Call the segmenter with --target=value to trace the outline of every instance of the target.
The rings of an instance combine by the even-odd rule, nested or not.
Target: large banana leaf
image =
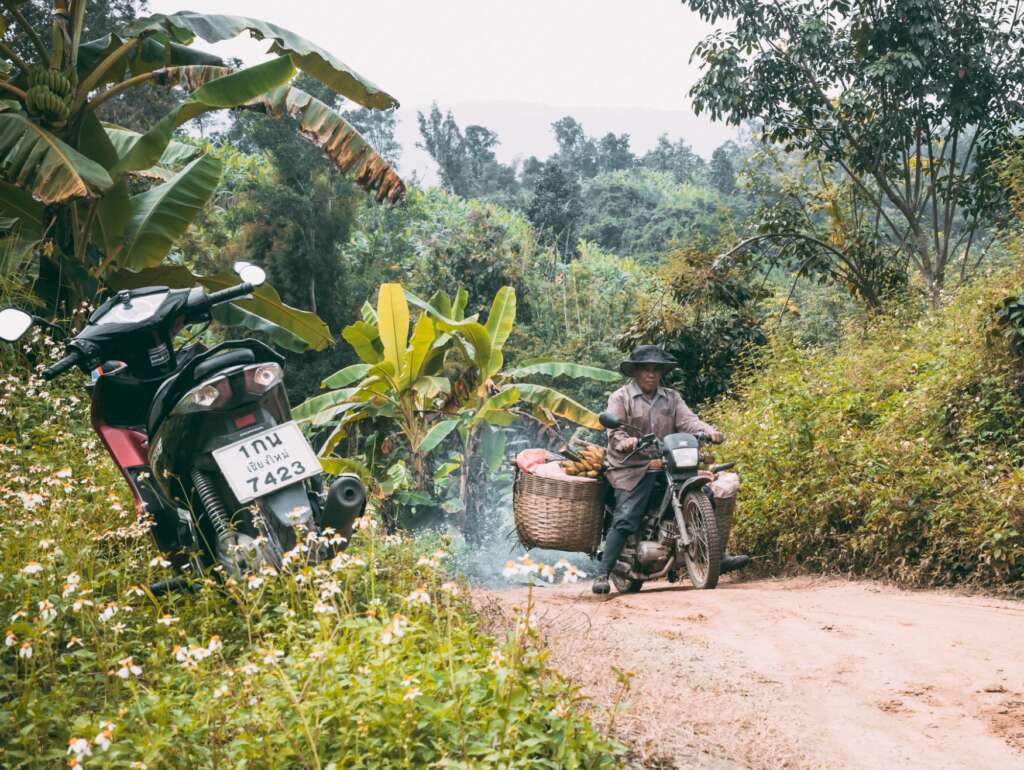
[[[420,441],[418,446],[413,447],[414,451],[428,453],[438,446],[459,424],[459,419],[447,419],[433,425],[427,433]]]
[[[378,293],[377,311],[378,321],[378,332],[383,346],[384,360],[392,365],[396,374],[401,373],[408,338],[410,317],[408,304],[404,296],[402,288],[399,284],[385,283],[380,286]]]
[[[115,34],[109,34],[103,37],[81,44],[78,50],[77,67],[80,83],[79,90],[86,88],[90,90],[108,83],[118,83],[129,75],[137,75],[166,67],[189,66],[225,66],[225,62],[216,55],[170,41],[165,35],[150,35],[126,50],[102,72],[96,71],[96,67],[123,46],[125,39]]]
[[[351,345],[361,360],[367,364],[377,364],[383,359],[383,355],[378,346],[379,338],[376,324],[360,320],[342,329],[342,338]]]
[[[172,140],[167,146],[158,161],[159,166],[165,168],[176,168],[193,160],[203,152],[202,148],[194,145]],[[122,127],[109,124],[103,124],[106,133],[119,158],[125,157],[140,138],[142,134]],[[144,169],[136,173],[145,176],[150,169]]]
[[[124,245],[124,234],[131,219],[131,210],[127,180],[121,178],[97,200],[92,234],[93,240],[111,264],[119,257]],[[82,118],[79,135],[78,146],[82,152],[109,170],[116,164],[119,158],[116,148],[95,114],[87,113]]]
[[[344,174],[355,167],[354,182],[369,192],[375,192],[376,201],[396,202],[405,194],[405,186],[398,174],[342,116],[320,100],[289,84],[263,94],[246,103],[245,108],[260,111],[274,118],[292,117],[297,121],[300,131],[324,151]]]
[[[507,340],[513,327],[516,313],[516,297],[514,289],[510,286],[505,286],[498,291],[493,301],[485,326],[491,338],[492,349],[500,350]]]
[[[261,332],[273,343],[286,349],[296,352],[306,352],[310,347],[309,342],[257,314],[244,309],[235,303],[220,304],[212,310],[213,318],[226,326],[240,327],[248,330]]]
[[[552,361],[550,362],[539,362],[514,368],[504,372],[505,376],[514,379],[518,379],[533,375],[540,375],[554,377],[566,376],[572,378],[583,378],[606,382],[614,382],[624,378],[620,373],[605,369],[577,364],[573,362]]]
[[[127,232],[127,246],[121,265],[135,271],[159,265],[169,252],[174,243],[183,235],[193,220],[210,199],[220,182],[223,170],[223,163],[213,155],[203,155],[190,163],[167,182],[131,198],[132,219]]]
[[[8,182],[0,181],[0,217],[16,220],[21,237],[35,240],[41,237],[43,228],[43,205],[34,200],[28,192]]]
[[[370,364],[354,364],[344,368],[325,378],[321,384],[322,388],[343,388],[367,376],[371,368]]]
[[[268,22],[245,17],[198,13],[183,11],[171,15],[157,14],[134,23],[127,30],[127,35],[138,36],[162,32],[181,44],[190,45],[196,36],[212,43],[234,38],[246,32],[253,38],[272,40],[270,52],[288,57],[297,68],[309,74],[344,96],[366,107],[384,109],[398,107],[398,101],[377,87],[326,51],[298,35]]]
[[[425,374],[425,367],[430,358],[433,346],[437,338],[437,330],[431,318],[425,313],[421,313],[414,327],[407,353],[404,360],[405,364],[401,376],[401,383],[403,387],[407,387]]]
[[[298,421],[303,422],[318,418],[322,413],[330,411],[348,401],[355,391],[355,388],[341,388],[309,398],[292,410],[292,417]],[[318,423],[325,422],[317,419]]]
[[[510,385],[503,389],[517,389],[522,400],[530,404],[542,407],[557,416],[561,417],[588,428],[600,430],[601,426],[596,414],[564,394],[545,386],[530,384],[519,383],[514,385]]]
[[[110,188],[114,183],[106,169],[20,114],[6,112],[0,114],[0,175],[31,194],[35,199],[44,203],[60,203],[76,198],[87,197]]]
[[[502,390],[485,401],[472,417],[471,426],[474,426],[484,421],[499,424],[507,424],[512,421],[506,418],[512,416],[506,411],[521,399],[521,393],[515,385]]]
[[[241,324],[267,333],[275,343],[292,350],[301,351],[308,349],[323,350],[334,341],[328,327],[316,314],[285,305],[275,290],[267,283],[256,289],[251,299],[237,300],[219,308],[230,308],[234,315],[220,317],[230,319],[226,322]],[[110,286],[117,289],[156,285],[183,288],[200,285],[212,292],[237,285],[240,279],[232,273],[209,276],[196,276],[183,266],[167,265],[135,272],[124,270],[113,274],[106,280]]]
[[[121,158],[112,171],[114,175],[149,168],[159,161],[171,140],[175,130],[185,122],[212,110],[237,107],[287,82],[296,71],[288,58],[280,57],[255,66],[236,71],[221,67],[202,66],[169,68],[164,74],[161,82],[174,82],[183,84],[192,92],[189,98],[164,117],[135,142],[125,156]]]
[[[502,349],[512,330],[516,313],[516,298],[514,289],[508,285],[500,289],[495,296],[485,326],[489,336],[492,350],[490,360],[487,368],[482,374],[483,379],[488,379],[501,369],[503,365],[503,358]]]
[[[405,296],[409,303],[429,314],[439,329],[454,333],[469,341],[472,347],[471,356],[475,365],[479,370],[484,371],[489,367],[491,355],[491,339],[485,327],[477,321],[475,316],[462,320],[455,320],[444,316],[431,304],[421,299],[407,290]]]

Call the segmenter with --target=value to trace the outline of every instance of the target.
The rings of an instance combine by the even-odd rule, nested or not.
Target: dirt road
[[[905,592],[871,583],[806,578],[721,584],[716,591],[698,591],[661,582],[632,595],[592,596],[589,584],[534,589],[535,612],[559,670],[575,679],[594,703],[595,720],[606,723],[620,686],[609,665],[634,672],[613,730],[635,747],[640,762],[646,767],[757,768],[890,768],[967,769],[1024,768],[1024,603],[929,592]],[[506,610],[526,604],[526,588],[489,594]]]

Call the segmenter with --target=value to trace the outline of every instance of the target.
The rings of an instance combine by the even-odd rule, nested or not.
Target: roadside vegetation
[[[755,555],[763,572],[836,572],[877,577],[915,586],[971,585],[1024,596],[1024,407],[1020,398],[1024,377],[1021,362],[999,332],[993,335],[994,313],[1010,287],[1022,287],[1020,272],[1001,272],[965,291],[943,311],[916,316],[899,312],[873,320],[867,330],[851,325],[838,347],[810,350],[778,337],[756,356],[758,367],[742,380],[736,396],[718,405],[711,416],[730,438],[721,450],[723,459],[738,459],[744,483],[733,548]]]
[[[617,746],[597,734],[582,715],[579,694],[545,663],[527,606],[507,635],[496,639],[485,633],[468,600],[467,586],[451,573],[452,556],[443,537],[415,542],[403,535],[386,536],[375,518],[366,517],[349,550],[325,565],[307,567],[298,552],[284,573],[252,575],[243,583],[195,577],[194,592],[153,597],[147,586],[171,575],[122,489],[120,477],[88,425],[85,394],[74,385],[41,384],[7,354],[0,384],[0,449],[5,473],[0,488],[0,755],[1,766],[172,767],[235,767],[394,768],[497,766],[507,767],[596,768],[616,766]]]

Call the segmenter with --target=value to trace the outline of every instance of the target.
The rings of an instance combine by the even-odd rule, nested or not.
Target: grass
[[[133,510],[116,469],[86,423],[87,403],[78,374],[59,387],[29,379],[22,361],[6,353],[0,389],[0,636],[0,767],[73,767],[418,768],[433,767],[600,768],[617,766],[622,748],[600,735],[581,714],[579,693],[548,666],[526,614],[504,638],[488,637],[469,604],[465,586],[450,577],[444,541],[422,544],[382,533],[368,517],[347,553],[316,567],[303,564],[299,554],[281,574],[264,573],[240,582],[195,576],[196,592],[154,598],[146,586],[171,574]]]

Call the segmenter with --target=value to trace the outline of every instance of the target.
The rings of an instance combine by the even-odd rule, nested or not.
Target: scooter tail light
[[[245,388],[248,393],[258,395],[266,392],[281,382],[283,378],[282,368],[276,363],[264,363],[247,367],[244,371]]]
[[[178,404],[174,411],[179,412],[201,411],[216,408],[224,405],[231,399],[231,391],[230,386],[226,378],[220,377],[202,383],[189,391],[185,395]]]

